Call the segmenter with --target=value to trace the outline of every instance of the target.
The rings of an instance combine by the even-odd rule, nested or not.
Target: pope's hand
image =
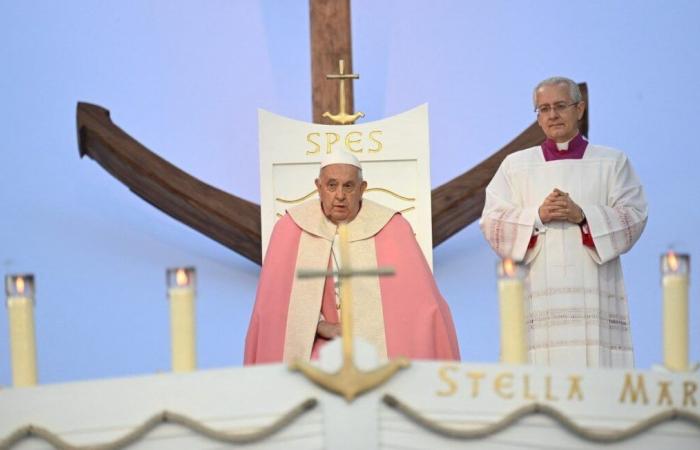
[[[341,325],[337,323],[331,323],[323,320],[318,322],[317,329],[317,334],[323,338],[328,339],[332,339],[341,335]]]

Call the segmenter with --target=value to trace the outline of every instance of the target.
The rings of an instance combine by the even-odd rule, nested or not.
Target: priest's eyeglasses
[[[342,192],[346,194],[350,194],[354,192],[359,184],[352,182],[348,182],[343,184],[342,185]],[[338,182],[331,181],[324,185],[324,187],[327,191],[331,193],[335,193],[340,185]]]
[[[564,102],[559,102],[552,105],[547,104],[538,106],[534,111],[539,115],[546,115],[553,111],[557,114],[560,114],[570,107],[576,105],[581,102],[575,102],[568,104]]]

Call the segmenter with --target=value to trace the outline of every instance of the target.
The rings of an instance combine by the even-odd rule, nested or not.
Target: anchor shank
[[[339,87],[339,97],[340,95],[339,104],[339,115],[344,115],[346,114],[346,110],[345,103],[346,102],[345,95],[345,80],[341,78],[340,80]]]

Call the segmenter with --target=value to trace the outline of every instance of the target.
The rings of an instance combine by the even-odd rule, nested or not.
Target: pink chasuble
[[[379,267],[392,266],[396,271],[396,277],[380,277],[380,284],[386,333],[388,357],[406,356],[415,359],[427,359],[460,360],[460,355],[456,334],[450,310],[438,289],[428,265],[408,223],[403,217],[397,214],[376,237],[377,260]]]
[[[448,306],[440,294],[427,264],[408,223],[400,214],[395,214],[381,230],[374,236],[377,266],[394,266],[397,275],[393,277],[379,277],[379,285],[387,354],[389,358],[404,356],[415,359],[459,359],[459,351],[454,327]],[[261,273],[256,299],[246,340],[244,364],[254,364],[280,362],[285,358],[285,332],[288,326],[296,326],[287,323],[300,239],[303,232],[288,213],[275,225]],[[310,316],[317,317],[321,311],[327,321],[338,321],[332,277],[326,277],[318,309],[307,311]],[[308,339],[313,339],[311,354],[306,358],[316,355],[325,340],[315,336],[315,329]]]

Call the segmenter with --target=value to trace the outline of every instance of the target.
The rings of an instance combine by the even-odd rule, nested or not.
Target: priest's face
[[[536,93],[536,107],[538,111],[537,120],[545,135],[556,142],[566,142],[573,138],[578,132],[578,123],[584,114],[585,104],[583,101],[576,103],[572,100],[567,84],[561,83],[552,85],[545,85],[539,88]]]
[[[320,175],[315,181],[319,194],[324,215],[335,224],[352,221],[357,215],[360,209],[362,196],[368,184],[362,180],[360,171],[357,167],[347,164],[332,164],[321,169]]]

